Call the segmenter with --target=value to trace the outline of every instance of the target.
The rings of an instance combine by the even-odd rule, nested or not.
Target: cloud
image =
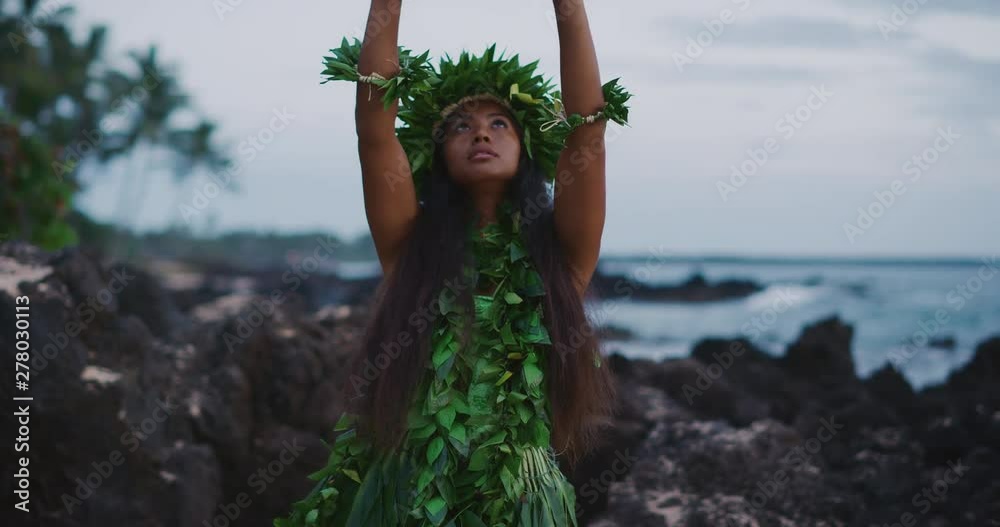
[[[667,241],[678,252],[703,250],[848,253],[855,251],[894,253],[945,251],[975,253],[982,241],[970,232],[951,231],[920,237],[934,221],[922,207],[899,208],[899,221],[906,220],[907,235],[845,248],[838,226],[858,204],[898,174],[902,163],[925,146],[940,125],[954,125],[966,135],[952,157],[938,166],[912,205],[925,198],[957,224],[987,221],[992,206],[983,194],[962,190],[981,183],[999,162],[1000,104],[994,94],[1000,79],[1000,5],[996,0],[929,0],[886,42],[877,24],[905,0],[712,0],[706,2],[589,2],[587,8],[604,81],[618,76],[632,93],[630,123],[609,146],[607,249],[627,250]],[[365,228],[353,125],[353,86],[337,83],[320,85],[321,57],[344,36],[359,36],[368,7],[365,3],[304,2],[292,8],[274,3],[246,2],[220,22],[208,3],[191,1],[168,4],[88,1],[79,12],[110,24],[116,48],[158,41],[164,56],[181,65],[181,79],[201,108],[220,120],[223,133],[237,142],[260,127],[273,108],[285,106],[301,117],[246,174],[243,194],[216,202],[221,228],[251,226],[292,230],[308,224],[353,234]],[[463,47],[477,52],[493,41],[526,59],[540,59],[541,71],[559,83],[558,43],[549,0],[533,0],[516,7],[437,0],[405,6],[399,43],[412,49],[456,55]],[[824,84],[836,94],[728,204],[720,202],[714,183],[775,132],[775,122],[806,101],[811,86]],[[681,53],[727,8],[735,17],[683,71],[677,69],[672,54]],[[115,201],[113,185],[93,185],[88,209],[99,211]],[[785,211],[791,201],[799,205],[795,221],[764,218],[759,211]],[[670,238],[651,240],[648,225],[659,222],[676,231]]]
[[[1000,64],[1000,17],[975,16],[962,14],[929,13],[914,20],[912,30],[919,38],[924,49],[945,49],[957,52],[972,59],[985,62]]]

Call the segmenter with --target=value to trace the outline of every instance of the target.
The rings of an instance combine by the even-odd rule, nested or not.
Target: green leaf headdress
[[[383,102],[387,108],[398,97],[399,105],[397,135],[409,160],[415,184],[419,191],[430,170],[435,139],[442,140],[437,128],[451,111],[466,101],[481,99],[491,99],[507,107],[523,130],[523,142],[530,158],[534,159],[546,173],[550,182],[554,180],[557,161],[569,134],[578,126],[604,117],[622,125],[627,125],[629,93],[614,79],[602,85],[606,107],[592,116],[566,115],[561,100],[561,93],[553,88],[552,81],[535,72],[538,60],[524,65],[520,64],[518,55],[508,58],[496,54],[496,43],[490,45],[480,57],[463,50],[456,62],[446,55],[435,72],[428,58],[429,51],[416,55],[404,47],[399,47],[400,72],[388,80],[376,74],[365,75],[358,71],[361,43],[356,37],[351,44],[345,37],[339,48],[329,50],[334,55],[325,57],[324,82],[339,80],[367,82],[384,89]]]

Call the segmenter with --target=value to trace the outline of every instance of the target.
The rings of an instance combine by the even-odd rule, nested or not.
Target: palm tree
[[[171,217],[168,223],[172,226],[176,225],[177,215],[180,211],[181,199],[185,195],[182,191],[186,189],[186,180],[199,168],[203,168],[213,172],[229,169],[232,165],[232,159],[222,154],[220,149],[215,143],[215,132],[218,126],[210,121],[204,120],[195,127],[189,130],[183,130],[173,131],[168,138],[168,142],[177,154],[173,171],[177,187]]]
[[[63,83],[79,77],[81,70],[75,68],[61,74],[58,66],[52,67],[64,58],[68,41],[58,42],[58,29],[72,10],[66,6],[45,14],[37,12],[38,2],[30,0],[23,0],[20,11],[9,11],[4,4],[0,4],[0,29],[6,41],[0,52],[0,173],[3,183],[0,187],[0,221],[4,226],[2,234],[5,239],[16,234],[48,248],[56,248],[76,239],[64,218],[75,186],[63,179],[52,177],[54,154],[50,141],[65,139],[70,123],[79,118],[71,99],[64,97]],[[99,52],[102,40],[101,28],[95,28],[90,45]],[[38,47],[31,39],[40,34],[53,46]]]
[[[217,124],[203,119],[197,126],[189,130],[174,130],[169,132],[167,142],[179,155],[173,171],[175,176],[179,181],[186,178],[199,166],[215,171],[229,167],[231,160],[222,154],[214,143],[214,133],[217,129]]]
[[[123,175],[124,181],[114,216],[121,223],[128,226],[129,222],[128,214],[136,210],[134,206],[136,202],[145,192],[145,183],[148,181],[158,147],[165,146],[169,134],[168,121],[174,113],[188,105],[188,96],[183,93],[169,66],[161,65],[157,59],[157,49],[155,45],[148,48],[144,55],[133,51],[128,54],[138,70],[138,77],[132,78],[129,83],[134,88],[140,88],[143,92],[142,100],[137,102],[137,108],[129,117],[130,124],[125,134],[125,148],[133,154],[131,161],[136,161],[135,153],[142,151],[144,156],[142,168],[138,170],[127,170]],[[153,81],[148,89],[143,84],[144,79]],[[133,187],[137,182],[139,186],[138,196]]]
[[[3,105],[10,114],[30,119],[36,118],[48,108],[52,107],[60,94],[60,88],[54,81],[46,49],[33,45],[29,38],[34,36],[35,31],[45,32],[51,28],[62,26],[73,10],[67,5],[51,13],[42,14],[37,12],[38,2],[34,0],[23,0],[20,10],[7,14],[6,3],[0,4],[0,33],[5,41],[0,50],[0,82],[4,90]]]
[[[125,188],[114,213],[116,218],[127,226],[129,212],[140,212],[150,172],[155,169],[171,169],[178,184],[200,165],[215,170],[229,164],[214,143],[215,124],[203,119],[193,129],[175,129],[170,120],[182,110],[188,110],[190,99],[171,70],[159,63],[156,45],[141,52],[132,51],[128,54],[139,73],[136,77],[103,66],[107,29],[102,26],[93,27],[84,41],[77,45],[66,26],[73,9],[65,5],[44,14],[38,0],[21,0],[19,10],[7,10],[5,0],[0,0],[0,33],[10,45],[0,46],[0,125],[1,174],[9,184],[0,187],[0,218],[19,217],[22,225],[29,224],[22,206],[13,197],[13,171],[20,159],[26,159],[16,150],[30,144],[34,152],[30,178],[20,177],[21,195],[31,195],[24,185],[51,188],[59,182],[78,189],[78,168],[91,158],[103,166],[118,158],[143,165],[141,170],[128,170],[125,174]],[[121,120],[121,126],[105,129],[106,119],[113,114]],[[49,169],[39,160],[50,157],[57,161]],[[38,144],[48,144],[49,153],[40,156]],[[164,162],[154,167],[157,156],[166,156]],[[138,90],[143,90],[142,97],[132,97]],[[31,143],[22,138],[23,134],[31,135]],[[25,35],[25,21],[31,22]],[[28,225],[20,231],[31,231]]]

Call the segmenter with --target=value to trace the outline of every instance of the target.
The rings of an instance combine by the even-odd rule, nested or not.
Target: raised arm
[[[398,109],[398,99],[387,109],[383,109],[382,90],[370,83],[358,82],[356,98],[356,127],[363,182],[364,201],[368,224],[383,271],[386,276],[391,272],[418,214],[418,203],[408,160],[395,134],[395,125]],[[401,0],[372,0],[358,64],[359,71],[364,75],[378,74],[388,79],[399,72],[398,34]]]
[[[605,220],[605,148],[604,139],[606,121],[602,119],[580,126],[571,133],[557,163],[554,209],[556,234],[580,282],[581,295],[596,269]],[[553,0],[556,15],[560,49],[561,91],[566,114],[590,115],[602,109],[605,103],[595,49],[583,0]]]

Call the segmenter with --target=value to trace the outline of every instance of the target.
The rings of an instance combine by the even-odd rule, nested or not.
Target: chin
[[[481,170],[471,170],[463,173],[458,179],[461,183],[470,183],[474,184],[492,181],[511,181],[515,176],[517,171]]]

